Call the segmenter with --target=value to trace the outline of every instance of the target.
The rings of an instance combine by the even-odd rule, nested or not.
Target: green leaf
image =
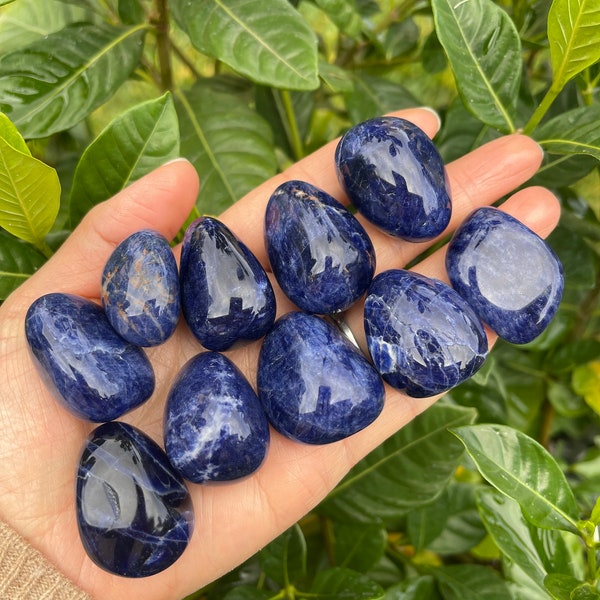
[[[505,12],[491,0],[471,0],[467,1],[445,0],[432,0],[436,31],[440,42],[446,51],[464,103],[479,120],[504,132],[511,132],[515,130],[516,101],[518,96],[522,66],[520,39],[513,22]]]
[[[553,0],[548,16],[548,36],[553,74],[553,84],[560,88],[570,79],[588,67],[600,60],[600,6],[596,0]]]
[[[536,441],[519,431],[506,426],[485,424],[457,428],[453,432],[461,440],[483,476],[500,491],[518,502],[526,518],[535,525],[542,528],[559,529],[577,533],[577,506],[571,489],[561,469],[549,453]]]
[[[435,580],[430,575],[425,575],[413,580],[408,580],[388,588],[383,600],[431,600],[438,597],[435,588]]]
[[[600,361],[596,360],[576,367],[572,374],[572,386],[574,391],[583,397],[588,406],[598,415],[600,415]]]
[[[0,138],[4,139],[12,148],[22,153],[32,155],[25,141],[18,130],[10,120],[4,113],[0,113]]]
[[[548,153],[561,155],[580,154],[590,155],[600,161],[600,104],[592,104],[592,105],[572,110],[551,119],[536,129],[534,135],[536,139]]]
[[[245,586],[237,586],[225,595],[223,600],[268,600],[273,597],[273,594],[263,590],[260,590],[255,587]]]
[[[320,508],[339,517],[346,516],[358,521],[372,522],[384,519],[395,519],[412,509],[432,500],[442,491],[456,468],[463,452],[461,446],[447,430],[451,427],[455,427],[473,422],[476,413],[472,409],[437,403],[420,415],[360,461],[330,494]]]
[[[75,24],[0,58],[0,110],[5,112],[26,138],[44,137],[69,128],[80,122],[93,110],[110,98],[115,91],[127,78],[137,65],[140,57],[145,26],[125,27],[103,25]]]
[[[353,39],[359,39],[362,27],[362,18],[358,12],[355,0],[315,0],[317,5],[324,11],[341,32]]]
[[[45,0],[41,2],[37,0],[20,0],[0,14],[0,47],[4,55],[14,50],[26,46],[32,42],[57,31],[74,22],[89,21],[92,16],[89,11],[79,7],[71,6],[56,0]]]
[[[318,88],[317,49],[317,37],[302,17],[287,0],[270,0],[266,11],[263,0],[213,0],[201,2],[190,2],[186,0],[172,0],[171,7],[178,24],[188,33],[193,44],[202,52],[218,59],[255,82],[279,88],[306,90]]]
[[[84,152],[77,166],[72,185],[70,199],[70,219],[73,228],[90,208],[115,194],[134,181],[173,158],[179,156],[179,132],[177,115],[170,92],[157,99],[147,101],[132,108],[116,117]]]
[[[0,138],[0,226],[15,236],[40,248],[45,248],[44,238],[54,223],[60,205],[60,183],[55,170],[32,156],[18,151],[7,143],[4,139]]]
[[[387,540],[387,533],[384,527],[378,524],[333,522],[333,550],[336,565],[352,569],[361,572],[365,572],[373,568],[383,555]]]
[[[311,594],[315,594],[321,600],[376,600],[384,597],[384,590],[374,581],[362,574],[345,568],[336,567],[324,570],[318,572],[311,588]]]
[[[45,257],[30,245],[21,241],[5,232],[0,229],[0,301],[5,300],[8,296],[14,290],[37,270],[45,261]]]
[[[579,586],[582,582],[571,576],[557,573],[549,573],[544,581],[545,588],[550,595],[555,600],[570,600],[572,591]]]
[[[282,586],[286,586],[303,578],[306,574],[306,566],[307,550],[305,538],[300,527],[296,524],[266,546],[259,554],[260,565],[266,575]]]
[[[570,596],[571,600],[596,600],[600,598],[600,593],[592,584],[586,583],[582,583],[576,588],[572,591]]]
[[[437,568],[433,573],[439,584],[445,600],[482,600],[505,600],[511,597],[507,584],[493,569],[478,565],[454,565]]]
[[[200,211],[216,215],[276,173],[276,162],[271,131],[267,123],[241,99],[229,94],[219,93],[201,84],[195,86],[184,95],[180,94],[176,96],[180,126],[182,154],[192,161],[198,172],[202,183],[199,199]]]

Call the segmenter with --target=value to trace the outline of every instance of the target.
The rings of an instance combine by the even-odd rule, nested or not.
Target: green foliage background
[[[203,181],[196,212],[216,214],[272,175],[364,119],[406,106],[431,105],[443,116],[443,127],[435,141],[447,162],[491,139],[520,129],[536,138],[547,153],[542,167],[530,183],[549,186],[562,201],[561,224],[549,240],[565,266],[566,292],[556,319],[541,337],[522,348],[499,343],[484,369],[361,461],[317,509],[239,568],[192,597],[237,600],[300,598],[492,600],[600,599],[597,562],[600,474],[600,339],[598,325],[600,225],[600,2],[594,0],[51,0],[0,0],[0,241],[0,300],[34,273],[92,206],[169,159],[183,154],[193,162]]]

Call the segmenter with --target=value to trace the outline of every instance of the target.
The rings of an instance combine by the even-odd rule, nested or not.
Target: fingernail
[[[184,162],[190,163],[189,162],[189,160],[187,158],[183,157],[177,157],[170,160],[169,160],[162,165],[163,167],[169,165],[173,163]]]
[[[434,109],[428,106],[422,106],[417,108],[421,109],[419,110],[424,110],[429,112],[433,115],[434,115],[438,123],[437,130],[441,129],[442,122],[440,117],[437,111]]]

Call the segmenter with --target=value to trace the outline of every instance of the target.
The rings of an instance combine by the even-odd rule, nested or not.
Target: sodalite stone
[[[239,341],[260,339],[271,327],[275,319],[276,303],[273,290],[265,271],[252,253],[222,222],[210,217],[203,217],[193,222],[187,229],[183,242],[180,266],[181,301],[183,314],[190,329],[206,349],[217,351],[226,350]]]
[[[510,342],[518,344],[530,342],[543,332],[555,314],[561,301],[564,285],[563,269],[559,259],[545,241],[515,218],[495,208],[485,207],[476,210],[456,231],[448,247],[446,265],[449,277],[453,286],[469,303],[485,323],[501,337]]]
[[[288,181],[278,187],[268,202],[265,218],[265,239],[267,251],[273,272],[282,290],[300,308],[309,313],[328,314],[344,310],[364,294],[373,276],[375,265],[375,252],[371,241],[361,224],[344,206],[327,193],[303,181]]]
[[[484,363],[488,350],[487,338],[481,321],[463,298],[449,286],[442,282],[404,270],[388,270],[375,277],[367,294],[364,311],[364,319],[368,348],[375,366],[386,382],[414,397],[427,397],[446,391],[472,376]]]
[[[187,479],[196,483],[211,481],[227,481],[243,477],[255,471],[263,461],[269,444],[269,429],[266,416],[255,392],[238,368],[224,355],[214,352],[203,352],[186,363],[172,386],[167,401],[164,423],[165,450],[173,466]]]
[[[448,224],[451,214],[451,202],[447,190],[445,168],[441,156],[432,142],[422,130],[408,121],[394,117],[380,117],[365,121],[350,129],[342,138],[337,146],[335,158],[338,176],[350,199],[360,213],[377,226],[389,234],[414,242],[428,240],[442,233]]]
[[[32,303],[26,315],[25,326],[26,337],[33,354],[41,366],[48,382],[58,391],[58,398],[66,408],[80,418],[96,422],[110,421],[117,418],[146,401],[154,391],[155,379],[152,366],[141,348],[124,340],[111,326],[101,307],[89,300],[71,294],[51,293],[41,297]]]
[[[179,281],[176,261],[166,238],[156,231],[150,230],[141,230],[128,237],[113,251],[104,268],[101,283],[101,298],[109,322],[124,339],[139,346],[152,346],[160,344],[167,340],[173,333],[179,320],[180,307]]]
[[[311,444],[325,444],[343,439],[363,429],[375,420],[383,408],[384,396],[383,382],[371,364],[337,327],[317,316],[293,311],[281,317],[264,339],[259,357],[257,380],[259,396],[270,422],[279,432],[292,439]]]
[[[97,565],[114,574],[133,578],[146,577],[162,571],[172,565],[186,549],[194,528],[194,516],[191,498],[183,480],[170,464],[163,450],[141,431],[125,423],[113,422],[98,426],[88,437],[77,469],[76,490],[76,513],[80,536],[86,552]]]

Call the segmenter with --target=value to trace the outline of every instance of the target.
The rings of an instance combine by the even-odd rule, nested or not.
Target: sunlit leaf
[[[454,430],[455,435],[461,440],[483,476],[500,491],[518,502],[525,516],[530,522],[539,527],[564,530],[577,533],[577,508],[572,491],[561,469],[549,453],[536,441],[519,431],[506,426],[483,424],[463,427]]]
[[[31,153],[25,141],[18,130],[10,120],[4,113],[0,113],[0,138],[4,139],[9,145],[20,152],[31,155]]]
[[[145,26],[125,27],[104,25],[74,24],[0,58],[0,107],[19,129],[25,138],[43,137],[69,128],[81,121],[95,108],[110,98],[115,91],[127,78],[138,63],[142,47],[142,40]]]
[[[199,2],[190,2],[186,0],[172,0],[171,7],[177,22],[188,34],[193,44],[201,51],[222,61],[240,73],[256,82],[280,88],[308,90],[318,88],[317,51],[317,37],[302,17],[287,0],[270,0],[266,11],[263,0],[214,0]]]
[[[71,225],[75,226],[89,209],[98,203],[109,198],[128,185],[171,159],[179,156],[179,133],[177,116],[171,95],[168,93],[157,99],[145,102],[132,108],[116,117],[98,137],[84,152],[77,166],[72,184],[70,200],[70,215]]]
[[[572,373],[572,385],[575,392],[583,397],[585,401],[596,414],[600,415],[600,361],[593,361],[576,367]]]
[[[445,0],[432,0],[437,35],[448,56],[457,84],[465,105],[481,121],[504,132],[515,131],[516,104],[522,69],[521,46],[518,33],[510,17],[493,0],[471,0],[467,1]]]

